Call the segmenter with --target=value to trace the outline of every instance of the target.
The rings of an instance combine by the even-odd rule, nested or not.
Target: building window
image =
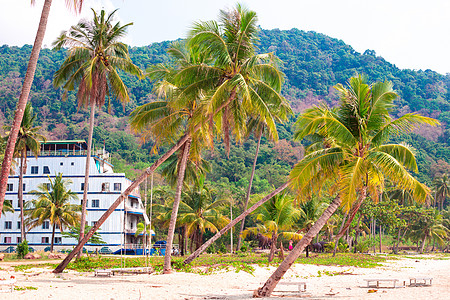
[[[114,183],[114,191],[121,191],[121,183]]]
[[[108,183],[102,183],[102,190],[100,191],[105,192],[109,192],[110,190],[110,184]]]
[[[26,189],[26,185],[27,184],[23,183],[23,191],[27,190]]]
[[[49,183],[45,183],[47,190],[50,191],[51,189],[51,184]]]
[[[11,183],[12,184],[7,184],[7,191],[13,191],[13,184]]]
[[[50,171],[48,166],[44,166],[43,169],[43,174],[50,174]]]
[[[12,229],[12,221],[5,221],[4,228],[7,229]]]
[[[31,174],[38,174],[38,171],[39,167],[37,166],[31,166]]]
[[[84,183],[81,183],[81,191],[84,191]]]
[[[17,244],[20,244],[21,242],[21,237],[17,237]]]
[[[92,202],[92,207],[95,208],[99,208],[99,199],[93,199]]]
[[[49,221],[45,221],[42,225],[42,229],[49,229]]]
[[[71,162],[71,166],[74,166],[74,162]]]
[[[88,207],[88,203],[89,203],[88,199],[86,199],[86,207]],[[83,205],[83,198],[81,201],[81,205]]]
[[[11,237],[4,237],[4,243],[7,244],[11,244]]]
[[[63,166],[63,162],[60,162],[60,166]]]
[[[61,244],[62,242],[62,238],[60,237],[55,237],[54,239],[54,243],[57,244]]]
[[[96,225],[97,221],[92,221],[91,225],[92,223],[92,227]]]
[[[42,240],[42,244],[49,244],[49,237],[42,237],[41,242]]]
[[[17,229],[21,229],[21,223],[19,220],[17,223]]]

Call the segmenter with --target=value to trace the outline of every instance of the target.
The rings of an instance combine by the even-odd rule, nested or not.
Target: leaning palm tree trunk
[[[179,205],[181,200],[181,196],[182,188],[184,180],[186,166],[189,154],[190,146],[190,139],[188,139],[184,145],[182,157],[179,165],[177,181],[176,192],[172,210],[167,239],[165,255],[163,273],[167,274],[171,273],[171,255],[174,235],[176,224]]]
[[[28,99],[35,72],[40,51],[45,34],[49,14],[52,0],[45,0],[41,15],[40,21],[34,44],[31,53],[30,58],[25,76],[14,119],[6,146],[1,172],[0,185],[0,212],[2,211],[10,169],[13,157],[14,150],[20,126],[23,118],[24,112]],[[23,228],[23,223],[21,225]]]
[[[136,188],[164,162],[176,151],[190,138],[190,134],[188,133],[179,140],[173,147],[157,160],[149,167],[127,188],[116,200],[109,208],[100,218],[90,230],[83,238],[67,257],[56,267],[53,273],[61,273],[77,253],[81,250],[84,245],[100,227],[106,220],[122,202]]]
[[[256,167],[257,160],[259,152],[260,145],[262,134],[262,129],[259,135],[259,136],[254,159],[253,164],[251,175],[247,191],[245,202],[244,210],[246,210],[248,207],[249,200],[253,181]],[[242,238],[242,233],[244,229],[245,223],[245,216],[242,220],[238,237],[237,245],[236,250],[240,250],[241,246]]]
[[[255,291],[255,296],[260,297],[269,297],[280,280],[287,271],[299,256],[305,248],[320,231],[339,206],[341,202],[340,198],[338,195],[331,203],[321,216],[315,223],[311,228],[296,245],[290,253],[277,269],[266,282],[264,286]]]
[[[205,250],[215,241],[244,218],[255,210],[260,206],[269,200],[274,196],[278,194],[288,187],[289,181],[275,190],[265,197],[260,200],[251,207],[245,211],[239,216],[223,228],[205,243],[194,252],[190,256],[184,260],[183,264],[187,264],[191,262],[196,258]]]
[[[86,217],[87,196],[89,181],[89,175],[90,163],[92,143],[95,112],[95,101],[92,101],[90,114],[89,125],[88,139],[87,148],[85,168],[85,175],[83,195],[82,206],[82,210],[80,224],[80,230],[79,241],[80,243],[84,236]],[[77,255],[77,258],[81,258],[82,250],[80,250]]]

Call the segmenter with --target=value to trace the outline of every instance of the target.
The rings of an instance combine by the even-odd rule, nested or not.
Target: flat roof
[[[67,144],[82,143],[86,143],[86,141],[84,140],[55,140],[57,141],[52,141],[40,142],[43,144]]]

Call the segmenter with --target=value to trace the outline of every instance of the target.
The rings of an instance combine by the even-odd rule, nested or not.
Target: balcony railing
[[[143,208],[137,207],[133,207],[129,205],[125,205],[125,211],[128,212],[135,212],[144,213],[145,210]]]
[[[87,154],[87,150],[76,150],[60,149],[58,150],[45,150],[40,152],[40,156],[64,156],[62,157],[71,156],[86,156]],[[91,151],[91,156],[95,156],[109,158],[109,153],[101,149],[102,150],[99,150]],[[35,155],[31,151],[27,151],[27,155],[28,157],[32,157]]]

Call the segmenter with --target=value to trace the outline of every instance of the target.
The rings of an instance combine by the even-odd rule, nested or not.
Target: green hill
[[[398,137],[417,148],[420,167],[420,179],[429,184],[434,173],[450,168],[450,96],[450,76],[440,74],[430,70],[420,71],[400,69],[376,55],[375,51],[367,50],[361,55],[342,41],[314,32],[306,32],[295,29],[285,31],[275,30],[261,30],[259,52],[274,52],[283,62],[282,69],[287,76],[283,93],[297,113],[310,106],[322,102],[333,105],[338,101],[332,86],[346,81],[357,72],[366,74],[370,81],[381,80],[391,80],[400,96],[397,101],[396,116],[409,112],[416,112],[439,119],[443,126],[436,128],[423,128],[410,136]],[[105,144],[107,149],[113,153],[113,162],[118,170],[126,172],[131,178],[139,170],[149,165],[156,157],[150,153],[150,144],[140,145],[138,139],[129,130],[126,117],[134,108],[155,98],[150,81],[126,77],[125,81],[131,92],[131,101],[123,106],[112,98],[110,115],[106,106],[98,117],[94,137],[97,146]],[[86,112],[77,108],[76,93],[71,93],[66,101],[61,101],[63,92],[52,87],[52,76],[65,57],[64,51],[55,52],[44,48],[40,56],[30,99],[39,115],[42,131],[53,139],[87,138]],[[279,127],[281,142],[275,146],[263,140],[256,176],[255,190],[261,192],[282,181],[301,153],[301,145],[291,142],[293,117],[290,123]],[[0,48],[0,124],[10,124],[19,95],[32,46],[10,47],[5,45]],[[225,155],[222,146],[218,145],[214,151],[206,153],[206,158],[212,158],[213,171],[208,178],[233,188],[235,193],[240,194],[249,176],[255,143],[251,140],[241,145],[233,146],[228,160]],[[171,42],[162,42],[143,47],[134,47],[130,49],[132,60],[143,69],[154,63],[169,62],[165,51]]]

